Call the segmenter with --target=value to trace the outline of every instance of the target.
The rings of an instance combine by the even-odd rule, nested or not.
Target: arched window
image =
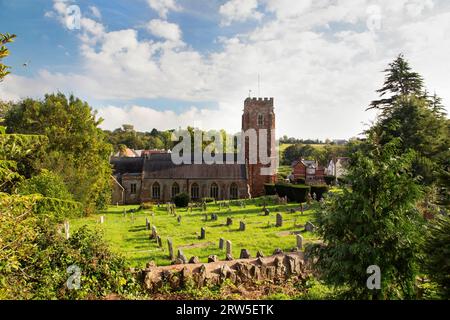
[[[178,184],[178,183],[175,182],[172,186],[172,197],[174,197],[178,194],[180,193],[180,188]]]
[[[194,201],[195,200],[199,199],[199,187],[197,183],[193,183],[195,184],[192,184],[191,189],[191,197]]]
[[[152,199],[160,199],[160,186],[158,182],[155,182],[152,186]]]
[[[232,183],[230,187],[230,199],[238,199],[239,196],[238,191],[238,185],[237,187],[236,183]]]
[[[258,126],[263,126],[264,124],[264,115],[262,114],[258,114],[257,123],[258,121]]]
[[[219,188],[217,184],[215,183],[213,183],[210,188],[210,197],[215,198],[213,199],[218,199],[219,195]]]

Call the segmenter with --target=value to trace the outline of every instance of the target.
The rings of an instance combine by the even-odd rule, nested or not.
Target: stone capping
[[[304,252],[292,252],[294,253],[281,254],[265,257],[245,259],[238,259],[230,261],[220,261],[208,263],[186,264],[173,265],[158,267],[152,266],[141,271],[141,278],[144,282],[144,287],[150,291],[154,291],[160,288],[165,284],[169,284],[171,288],[176,289],[182,287],[186,281],[193,281],[199,288],[205,285],[217,285],[228,279],[235,284],[245,283],[268,280],[273,281],[282,281],[294,277],[298,277],[303,278],[309,271],[304,256]]]

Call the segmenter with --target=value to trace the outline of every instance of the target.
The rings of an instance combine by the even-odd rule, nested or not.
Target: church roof
[[[153,154],[144,158],[112,158],[111,163],[113,166],[115,174],[119,174],[144,173],[144,178],[157,179],[246,179],[246,168],[245,164],[231,163],[233,164],[208,164],[203,162],[202,164],[182,164],[178,165],[174,164],[169,153]]]

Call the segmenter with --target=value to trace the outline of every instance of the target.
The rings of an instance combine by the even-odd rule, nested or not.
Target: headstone
[[[157,234],[156,239],[157,243],[159,247],[162,247],[162,240],[160,236],[158,235]]]
[[[215,255],[211,255],[209,256],[208,257],[208,263],[216,262],[219,261],[218,257]]]
[[[156,239],[157,235],[157,231],[156,226],[152,226],[152,230],[151,237],[152,239]]]
[[[227,240],[226,243],[226,254],[232,255],[232,244],[230,240]]]
[[[268,216],[270,214],[270,210],[266,208],[264,208],[263,211],[265,216]]]
[[[204,220],[205,222],[208,221],[208,214],[204,214]]]
[[[242,249],[240,255],[240,259],[249,259],[251,256],[248,250],[246,249]]]
[[[305,231],[312,232],[314,232],[315,228],[316,228],[315,225],[308,221],[305,225]]]
[[[231,254],[226,254],[226,258],[225,259],[226,261],[230,261],[234,260]]]
[[[317,200],[317,196],[315,192],[314,192],[312,196],[313,198],[313,200]]]
[[[256,256],[257,258],[261,258],[265,256],[264,255],[262,251],[260,250],[258,250]]]
[[[127,216],[126,215],[126,209],[123,209],[123,217]]]
[[[303,203],[300,203],[300,206],[301,214],[305,213],[304,212],[304,210]]]
[[[104,222],[104,216],[100,216],[100,223],[103,224]]]
[[[188,261],[184,254],[183,254],[182,250],[179,249],[178,251],[177,258],[181,260],[182,262],[183,260],[183,264],[186,264]]]
[[[177,220],[177,221],[180,225],[181,222],[181,218],[182,220],[181,215],[178,215]]]
[[[70,226],[69,222],[66,221],[64,224],[65,234],[66,239],[69,239],[70,235]]]
[[[205,239],[206,235],[206,231],[204,227],[202,227],[201,230],[200,238],[198,239]]]
[[[219,249],[223,250],[224,248],[224,244],[225,242],[223,238],[220,238],[219,241]]]
[[[282,215],[279,213],[277,213],[276,218],[276,227],[281,227],[283,223]]]
[[[246,226],[245,222],[241,221],[240,224],[239,232],[240,231],[245,231],[246,227]]]
[[[194,256],[189,259],[189,264],[198,264],[199,262],[199,258],[196,256]]]
[[[174,259],[173,247],[172,240],[168,239],[167,241],[168,245],[169,255],[169,259],[172,260]]]
[[[227,220],[226,225],[228,226],[232,225],[233,221],[232,218],[228,217]]]
[[[299,234],[296,235],[297,248],[301,250],[303,246],[303,237]]]
[[[150,228],[150,223],[147,217],[146,220],[146,230],[149,230]]]

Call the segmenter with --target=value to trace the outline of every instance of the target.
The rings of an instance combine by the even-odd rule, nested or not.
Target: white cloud
[[[169,23],[169,22],[158,19],[152,19],[147,25],[147,30],[152,34],[157,37],[163,38],[172,41],[176,42],[181,40],[182,33],[178,25],[173,23]]]
[[[172,128],[200,122],[204,128],[224,128],[231,131],[239,131],[243,100],[251,89],[255,95],[258,91],[257,76],[261,75],[261,96],[274,96],[277,121],[277,134],[300,137],[327,138],[346,138],[360,133],[374,114],[364,111],[370,101],[376,97],[375,90],[381,87],[383,80],[381,70],[401,52],[409,59],[412,67],[423,75],[430,91],[435,91],[444,98],[444,103],[450,105],[450,92],[448,85],[450,46],[448,39],[450,32],[450,3],[436,0],[423,7],[418,15],[410,16],[407,6],[418,2],[414,0],[401,0],[357,1],[363,5],[355,5],[355,0],[335,0],[331,6],[328,1],[314,1],[308,6],[293,8],[294,15],[290,15],[285,7],[273,2],[270,10],[275,10],[275,18],[245,33],[220,38],[221,49],[208,53],[195,50],[190,46],[166,40],[181,39],[173,27],[170,33],[163,27],[159,32],[161,40],[152,41],[140,38],[134,29],[108,31],[106,26],[89,18],[82,18],[80,36],[80,50],[83,62],[77,73],[66,74],[54,73],[43,70],[33,77],[9,75],[0,87],[0,95],[7,98],[18,98],[26,96],[40,96],[44,93],[59,90],[73,93],[88,101],[117,100],[114,106],[99,108],[108,128],[118,127],[123,123],[133,123],[141,130],[149,130],[153,127]],[[193,107],[183,111],[159,111],[155,108],[140,106],[120,107],[132,99],[159,99],[189,101]],[[381,27],[373,33],[365,26],[371,14],[366,8],[373,5],[381,7]],[[195,107],[200,102],[205,106],[205,101],[212,101],[216,107]],[[176,110],[173,105],[167,105],[167,110]]]
[[[260,20],[263,15],[257,10],[258,4],[258,0],[230,0],[224,4],[220,6],[219,11],[223,18],[222,23],[224,25],[230,25],[234,21],[242,22],[251,19]]]
[[[158,13],[161,18],[167,18],[167,14],[171,11],[180,11],[181,9],[174,0],[147,0],[148,5],[154,10]]]

